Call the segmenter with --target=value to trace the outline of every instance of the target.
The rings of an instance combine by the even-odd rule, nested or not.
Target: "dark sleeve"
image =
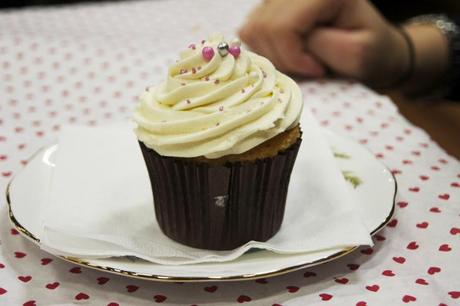
[[[453,100],[460,101],[460,32],[458,32],[453,38],[451,42],[450,49],[450,65],[448,74],[448,84],[449,88],[447,96],[448,99]],[[460,30],[460,18],[454,18],[453,20],[455,21]]]

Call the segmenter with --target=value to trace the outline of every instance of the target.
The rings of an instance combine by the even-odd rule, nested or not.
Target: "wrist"
[[[449,45],[448,41],[444,35],[436,26],[428,24],[406,24],[403,27],[413,43],[415,52],[414,72],[412,77],[400,88],[406,93],[414,95],[421,95],[431,91],[440,84],[447,73],[449,60]]]

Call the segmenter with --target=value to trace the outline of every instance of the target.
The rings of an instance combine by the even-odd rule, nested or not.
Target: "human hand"
[[[376,9],[367,0],[266,0],[251,13],[239,33],[242,40],[255,51],[269,58],[279,70],[311,77],[322,77],[328,69],[337,75],[354,78],[376,86],[383,86],[398,80],[408,68],[409,62],[409,56],[408,47],[402,34],[382,17]]]

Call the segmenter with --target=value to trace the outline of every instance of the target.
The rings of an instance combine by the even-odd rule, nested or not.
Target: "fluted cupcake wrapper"
[[[283,218],[290,177],[301,141],[300,139],[286,150],[273,157],[250,162],[234,162],[219,166],[177,158],[161,156],[153,150],[146,147],[143,143],[139,142],[149,174],[152,188],[156,218],[162,231],[170,238],[188,246],[205,249],[220,250],[230,250],[240,246],[251,240],[266,241],[277,233],[281,226]]]

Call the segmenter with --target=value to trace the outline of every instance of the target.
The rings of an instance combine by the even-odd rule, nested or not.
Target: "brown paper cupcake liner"
[[[281,226],[283,218],[290,177],[301,141],[300,137],[297,142],[286,150],[273,157],[251,162],[234,162],[219,166],[213,166],[206,163],[171,157],[162,156],[139,142],[147,166],[152,188],[156,218],[165,235],[178,242],[195,248],[218,250],[230,250],[238,247],[251,240],[266,241],[277,233]]]

